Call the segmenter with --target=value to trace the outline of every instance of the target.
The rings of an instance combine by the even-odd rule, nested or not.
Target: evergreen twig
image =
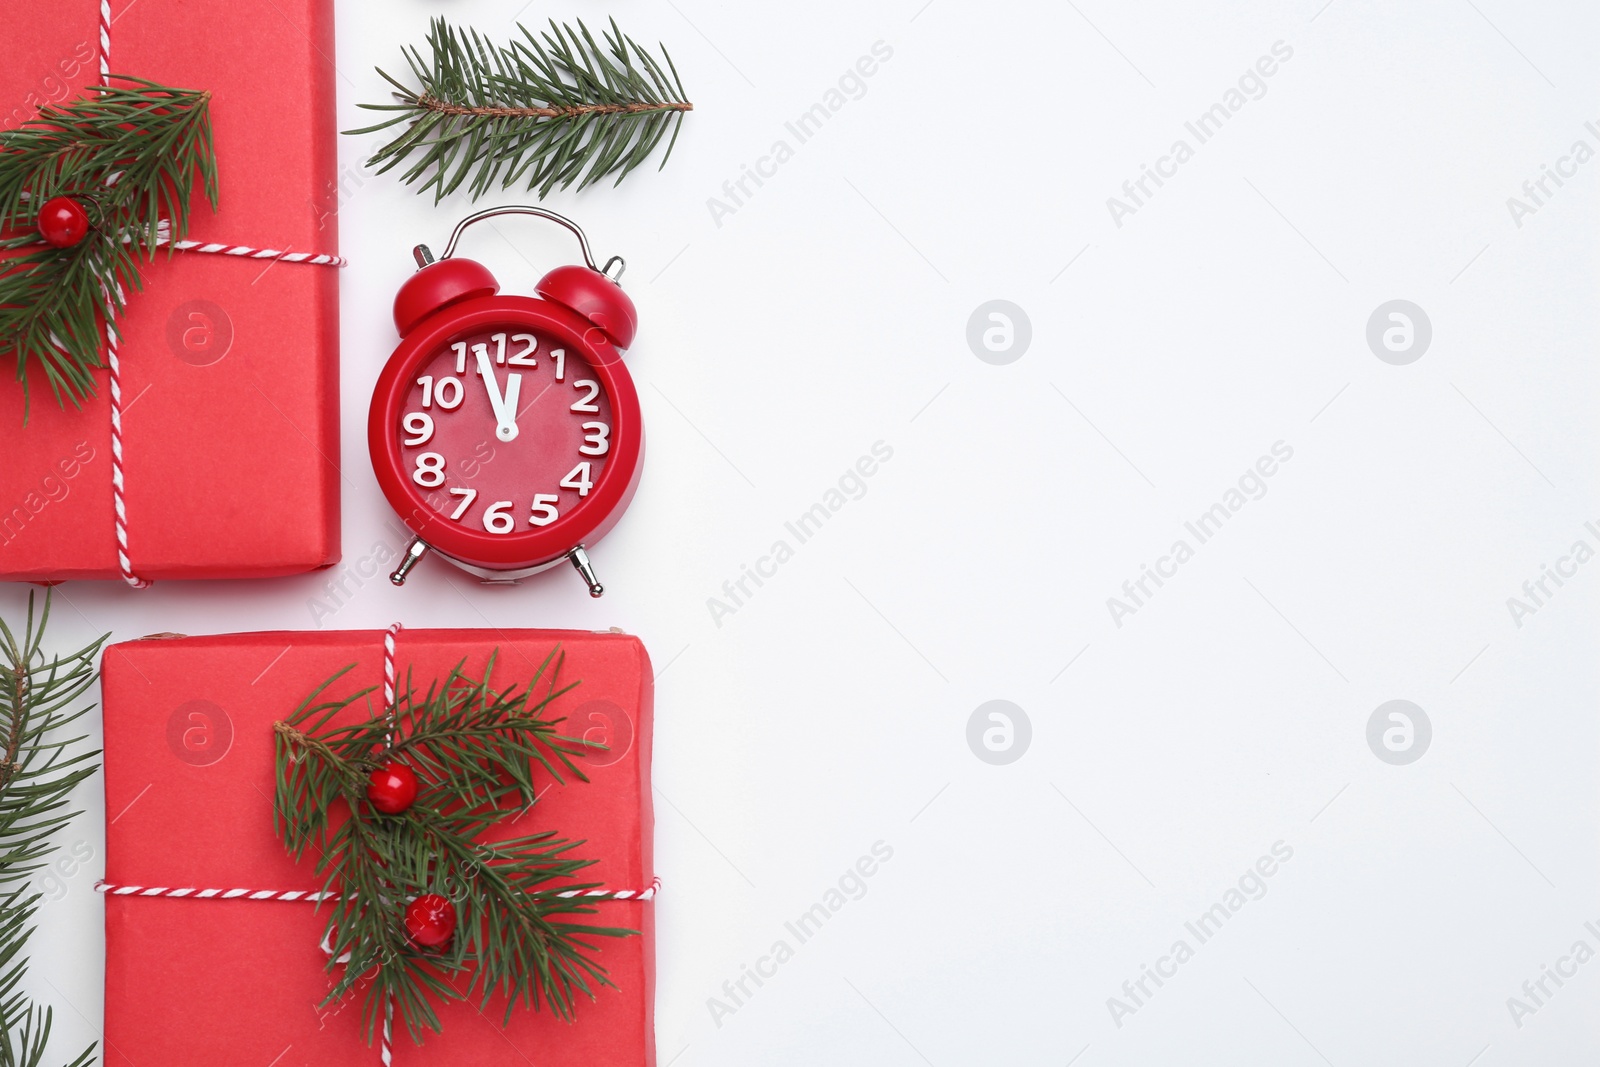
[[[46,658],[41,646],[51,607],[48,596],[36,620],[33,595],[29,597],[27,624],[20,638],[0,619],[0,788],[0,1067],[41,1067],[53,1020],[52,1008],[35,1005],[20,988],[27,970],[25,951],[41,896],[27,880],[57,848],[49,839],[82,812],[64,810],[73,789],[97,772],[96,751],[81,750],[85,736],[61,737],[57,733],[90,710],[72,707],[97,678],[95,661],[105,637],[63,658]],[[74,1058],[68,1067],[83,1067],[93,1061],[94,1044]]]
[[[390,997],[416,1043],[425,1029],[441,1030],[433,1002],[501,994],[507,997],[507,1021],[514,1006],[548,1006],[559,1018],[572,1019],[575,999],[610,983],[588,938],[629,936],[633,931],[571,921],[596,912],[595,901],[558,894],[604,888],[575,878],[594,862],[570,854],[585,842],[562,839],[555,830],[484,841],[490,826],[533,807],[541,790],[535,775],[587,780],[572,758],[598,746],[559,734],[561,718],[545,718],[547,706],[574,687],[557,685],[563,657],[552,651],[526,688],[491,689],[492,656],[481,680],[468,678],[460,665],[420,695],[409,684],[388,714],[333,726],[333,719],[372,692],[371,688],[337,701],[322,697],[344,670],[317,689],[288,720],[275,724],[277,760],[275,824],[292,856],[317,855],[315,869],[332,898],[327,929],[334,980],[324,1004],[332,1004],[363,984],[368,988],[362,1014],[369,1044],[380,1027]],[[458,925],[451,945],[440,951],[420,949],[407,940],[403,919],[406,903],[425,892],[447,896],[457,907]],[[389,761],[403,761],[416,772],[421,787],[416,802],[400,816],[377,813],[365,798],[370,771]]]
[[[58,402],[78,405],[95,391],[92,371],[102,366],[100,354],[108,313],[113,319],[122,313],[128,291],[142,289],[140,269],[164,242],[182,240],[188,231],[192,197],[198,185],[214,209],[217,204],[217,172],[209,115],[209,92],[167,88],[139,79],[119,76],[112,85],[91,86],[89,95],[60,106],[48,106],[18,129],[0,132],[0,351],[15,355],[17,378],[28,395],[30,366],[41,370]],[[75,197],[90,215],[91,232],[75,246],[61,250],[44,243],[34,224],[41,205],[60,194]]]
[[[419,191],[432,189],[437,203],[467,181],[474,201],[498,185],[507,190],[523,180],[542,199],[558,186],[583,188],[615,173],[617,183],[648,158],[670,129],[671,135],[661,166],[669,159],[685,114],[693,109],[664,45],[660,51],[665,66],[619,30],[614,19],[601,44],[579,20],[577,28],[552,22],[538,37],[519,24],[521,38],[495,45],[471,29],[459,30],[440,17],[433,21],[428,38],[431,60],[414,47],[403,53],[420,88],[412,89],[380,69],[378,73],[395,88],[393,104],[362,104],[368,110],[398,112],[386,121],[348,133],[365,135],[405,123],[405,129],[367,161],[382,174],[419,153],[401,177],[408,184],[424,179]]]

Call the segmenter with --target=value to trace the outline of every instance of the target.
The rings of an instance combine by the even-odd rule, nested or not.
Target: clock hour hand
[[[484,384],[497,425],[495,434],[500,441],[509,442],[518,436],[517,407],[520,395],[521,374],[509,373],[503,395],[487,345],[479,344],[473,346],[479,372]]]

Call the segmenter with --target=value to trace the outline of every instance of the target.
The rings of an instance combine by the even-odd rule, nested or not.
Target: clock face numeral
[[[513,501],[507,500],[497,501],[486,509],[483,518],[484,529],[488,532],[496,534],[505,534],[513,531],[516,524],[515,518],[512,512]]]
[[[452,411],[460,406],[465,394],[462,382],[455,377],[447,376],[440,379],[435,387],[435,398],[439,407],[447,411]]]
[[[531,507],[530,523],[535,526],[546,526],[560,517],[556,505],[559,500],[558,494],[534,494]]]
[[[599,396],[601,389],[597,382],[590,380],[580,380],[573,383],[575,389],[582,389],[587,390],[587,395],[572,404],[569,410],[573,412],[586,413],[599,413],[599,408],[593,402]]]
[[[593,421],[583,423],[582,427],[585,432],[585,443],[579,446],[578,450],[581,454],[593,456],[604,456],[609,450],[609,425],[603,422]]]
[[[402,422],[405,431],[409,436],[405,439],[404,444],[409,447],[416,447],[427,443],[432,438],[434,431],[434,423],[431,416],[423,412],[410,412],[405,415]]]
[[[465,396],[465,391],[461,381],[454,376],[445,376],[435,381],[432,375],[418,377],[417,383],[423,390],[421,407],[429,408],[436,404],[445,411],[453,411],[460,406]]]
[[[603,497],[607,467],[612,458],[615,410],[599,370],[581,348],[567,350],[560,339],[542,329],[506,323],[466,330],[446,339],[417,365],[394,431],[403,471],[421,504],[468,535],[514,538],[547,527],[554,528],[593,497]]]
[[[411,479],[417,484],[427,488],[437,488],[445,482],[444,470],[446,463],[445,456],[436,452],[427,452],[417,455]]]
[[[526,345],[523,350],[512,355],[509,360],[510,366],[531,367],[536,366],[534,354],[537,348],[537,339],[533,334],[519,333],[512,336],[511,340],[515,343]]]
[[[461,502],[450,515],[451,520],[459,521],[475,500],[478,495],[478,489],[457,487],[449,490],[450,495],[461,497]]]
[[[586,496],[593,485],[591,474],[591,466],[589,462],[580,462],[560,481],[560,487],[576,490],[580,497]]]
[[[506,365],[506,347],[507,335],[503,333],[495,333],[489,339],[495,346],[495,353],[491,359],[495,366]],[[489,358],[489,344],[477,343],[469,347],[475,359],[468,365],[481,376],[481,365],[476,362],[476,358],[481,352],[485,358]],[[458,373],[466,374],[464,370],[458,369],[465,364],[464,356],[458,350],[457,355]],[[453,350],[465,348],[464,343],[451,346]],[[514,358],[512,362],[516,365],[525,365]]]

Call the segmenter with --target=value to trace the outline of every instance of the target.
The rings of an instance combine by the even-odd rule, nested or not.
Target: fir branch
[[[35,600],[30,593],[26,626],[20,638],[0,619],[0,805],[0,886],[11,887],[0,898],[0,1067],[42,1067],[53,1019],[52,1008],[33,1004],[19,989],[27,970],[26,946],[33,932],[32,923],[42,896],[27,883],[27,875],[39,869],[56,848],[49,839],[82,812],[64,810],[72,790],[96,772],[95,751],[81,751],[84,736],[62,737],[58,733],[86,713],[90,707],[72,708],[97,678],[95,662],[105,637],[63,658],[46,658],[42,646],[50,609],[49,597],[35,619]],[[69,1067],[83,1067],[93,1061],[93,1044],[71,1061]]]
[[[552,651],[527,687],[496,690],[490,684],[493,656],[481,679],[468,678],[461,665],[419,694],[410,681],[387,714],[335,724],[371,688],[334,701],[323,696],[343,670],[314,692],[288,720],[275,724],[277,756],[276,829],[296,859],[311,851],[329,900],[330,1004],[366,985],[363,1013],[369,1044],[383,1023],[384,1005],[391,999],[415,1041],[440,1026],[434,1003],[479,996],[484,1005],[496,992],[507,998],[507,1020],[515,1006],[547,1007],[560,1018],[571,1019],[577,998],[610,983],[587,938],[628,936],[634,931],[571,921],[596,912],[595,901],[560,894],[602,888],[578,878],[593,862],[571,854],[584,843],[561,838],[554,830],[485,842],[491,826],[535,806],[541,787],[536,775],[587,780],[573,758],[598,746],[560,734],[562,719],[545,716],[550,704],[575,686],[558,684],[563,656]],[[406,939],[403,917],[407,902],[426,892],[450,898],[459,912],[456,936],[444,951],[421,950]],[[367,776],[376,768],[395,759],[411,766],[422,785],[417,801],[398,817],[377,813],[366,800]]]
[[[217,204],[217,169],[209,116],[210,92],[167,88],[139,79],[120,77],[117,84],[90,87],[88,96],[61,106],[48,106],[21,127],[0,133],[0,351],[15,355],[17,378],[28,395],[31,367],[41,370],[58,402],[78,404],[95,393],[93,371],[102,366],[100,352],[107,320],[122,313],[127,291],[141,288],[139,271],[164,242],[182,240],[188,231],[195,191],[203,192],[214,210]],[[51,198],[66,195],[80,201],[90,216],[91,230],[84,240],[69,249],[57,249],[43,242],[34,226],[39,207]]]
[[[408,184],[422,181],[419,191],[432,189],[437,203],[466,182],[474,201],[497,185],[508,190],[523,180],[542,199],[558,186],[583,188],[615,173],[617,183],[649,157],[670,129],[672,135],[660,165],[669,159],[685,114],[693,109],[664,45],[661,51],[665,66],[620,31],[614,19],[601,44],[579,20],[577,28],[552,22],[538,37],[519,24],[520,37],[503,46],[492,43],[471,29],[459,30],[440,17],[433,21],[428,38],[431,61],[415,48],[404,50],[405,59],[420,88],[412,89],[380,69],[378,73],[395,88],[393,105],[362,104],[368,110],[398,112],[386,121],[348,133],[366,134],[405,124],[405,128],[367,161],[382,174],[419,153],[401,177]]]

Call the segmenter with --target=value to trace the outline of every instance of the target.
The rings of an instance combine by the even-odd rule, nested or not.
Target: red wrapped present
[[[324,633],[275,632],[196,638],[150,638],[111,646],[103,657],[104,761],[107,802],[105,1062],[108,1067],[200,1067],[244,1063],[292,1067],[380,1067],[380,1045],[367,1045],[359,993],[320,1008],[333,980],[322,945],[330,905],[280,897],[323,889],[310,858],[292,862],[274,827],[274,722],[287,719],[315,689],[344,667],[354,664],[325,694],[337,700],[385,682],[384,631]],[[624,634],[571,631],[403,631],[394,642],[392,663],[403,689],[408,675],[419,692],[464,661],[468,677],[479,677],[494,654],[494,686],[527,685],[553,648],[565,652],[559,683],[580,683],[546,708],[545,717],[565,717],[561,732],[606,746],[577,759],[589,780],[548,786],[535,804],[488,836],[524,835],[552,829],[583,843],[574,852],[596,862],[582,877],[623,895],[652,885],[651,739],[652,671],[641,642]],[[393,1048],[396,1067],[472,1067],[528,1062],[544,1067],[653,1066],[653,906],[648,898],[599,900],[591,922],[639,931],[637,936],[597,939],[596,956],[613,984],[575,1002],[573,1021],[518,1007],[505,1026],[505,1003],[497,996],[480,1012],[478,997],[438,1005],[443,1029],[416,1046],[396,1020]],[[340,714],[365,718],[370,712],[362,699]],[[229,896],[236,889],[275,898]]]
[[[7,462],[0,466],[0,579],[47,581],[77,578],[208,578],[282,575],[329,565],[338,559],[338,270],[305,260],[337,256],[332,0],[111,0],[109,71],[208,92],[220,175],[220,209],[215,213],[198,197],[188,238],[231,254],[163,253],[143,269],[145,289],[129,293],[126,313],[119,319],[121,459],[125,520],[119,524],[114,500],[113,399],[109,371],[97,372],[96,395],[79,408],[59,406],[38,376],[25,427],[22,386],[0,378],[0,425],[6,428]],[[0,0],[6,43],[0,71],[0,128],[14,128],[47,103],[60,103],[101,79],[102,7],[96,0]]]

